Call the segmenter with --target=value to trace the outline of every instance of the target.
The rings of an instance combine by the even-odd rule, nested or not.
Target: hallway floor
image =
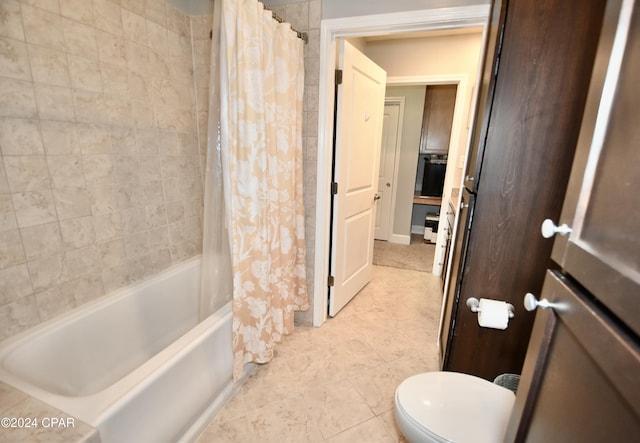
[[[197,443],[220,442],[297,442],[405,442],[394,423],[393,406],[395,388],[404,379],[413,374],[438,369],[436,343],[442,293],[439,279],[430,273],[375,265],[372,281],[334,318],[327,321],[321,328],[299,327],[276,348],[276,356],[270,363],[260,366],[199,437]]]

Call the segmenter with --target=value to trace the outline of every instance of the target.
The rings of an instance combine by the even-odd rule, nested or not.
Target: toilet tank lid
[[[515,399],[514,392],[478,377],[454,372],[431,372],[412,376],[402,382],[396,390],[396,403],[414,420],[433,433],[447,440],[458,443],[472,442],[477,443],[490,443],[501,442],[505,434]]]

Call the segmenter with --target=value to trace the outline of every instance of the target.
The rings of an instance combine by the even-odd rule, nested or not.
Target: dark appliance
[[[604,13],[604,0],[596,0],[585,9],[581,0],[547,0],[543,2],[520,0],[493,0],[475,114],[471,132],[470,147],[454,243],[440,335],[441,368],[445,370],[467,373],[491,380],[500,374],[521,372],[535,315],[524,310],[521,297],[528,292],[540,293],[551,252],[551,245],[539,236],[539,226],[543,219],[559,216],[578,137]],[[515,306],[515,316],[505,331],[479,327],[477,315],[465,305],[469,297],[502,300]]]
[[[426,154],[424,157],[424,161],[422,183],[420,196],[442,197],[446,171],[447,163],[447,155],[437,154]]]

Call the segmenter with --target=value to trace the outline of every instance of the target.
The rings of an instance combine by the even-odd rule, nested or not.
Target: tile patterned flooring
[[[197,443],[222,442],[242,443],[247,442],[333,442],[405,442],[395,424],[393,406],[395,388],[403,379],[414,374],[438,369],[436,341],[442,293],[439,279],[430,273],[374,265],[373,279],[336,317],[327,321],[321,328],[299,327],[276,348],[276,356],[271,362],[258,368],[198,438]]]

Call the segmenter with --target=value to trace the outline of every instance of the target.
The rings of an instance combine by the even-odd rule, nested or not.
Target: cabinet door
[[[636,1],[608,1],[604,26],[600,41],[598,54],[578,143],[578,150],[560,222],[568,224],[573,231],[566,237],[556,235],[552,258],[637,333],[640,333],[640,126],[638,119],[640,96],[640,6]]]
[[[552,307],[538,310],[511,418],[504,442],[637,442],[640,431],[640,348],[629,334],[586,298],[580,292],[567,278],[554,271],[548,271],[541,296],[552,303]]]

